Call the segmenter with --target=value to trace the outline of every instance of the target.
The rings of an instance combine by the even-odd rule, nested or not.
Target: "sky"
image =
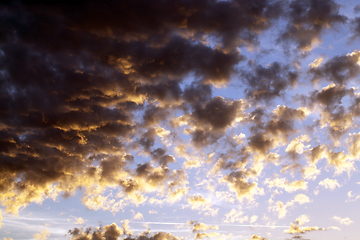
[[[64,1],[4,1],[0,5],[0,240],[61,240],[185,240],[192,239],[281,240],[300,239],[359,240],[360,208],[360,179],[359,175],[360,139],[359,121],[360,115],[360,0],[137,0],[127,1],[103,0],[77,1],[71,4]]]

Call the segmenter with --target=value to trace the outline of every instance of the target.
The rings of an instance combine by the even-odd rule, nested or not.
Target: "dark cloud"
[[[199,39],[208,34],[217,37],[223,44],[225,48],[236,46],[240,44],[252,44],[256,39],[258,32],[265,30],[272,24],[273,19],[278,18],[281,13],[282,6],[281,1],[256,1],[250,2],[242,0],[234,1],[226,1],[204,0],[195,2],[186,0],[179,1],[175,4],[170,1],[154,1],[150,4],[149,2],[140,0],[129,3],[125,2],[109,1],[105,4],[94,1],[89,4],[74,7],[70,6],[63,8],[63,10],[70,20],[76,27],[93,31],[98,32],[98,34],[110,34],[114,36],[124,36],[128,39],[133,39],[145,41],[163,42],[166,41],[168,36],[177,31],[194,36]]]
[[[200,125],[210,125],[211,129],[215,131],[220,131],[231,125],[231,124],[235,119],[241,112],[241,108],[243,104],[242,102],[237,100],[231,101],[225,99],[221,97],[215,97],[208,101],[204,108],[196,108],[192,114],[193,119]]]
[[[235,67],[244,57],[237,51],[228,51],[203,44],[203,36],[210,35],[217,37],[224,43],[224,47],[230,49],[234,42],[244,42],[240,36],[250,35],[254,38],[259,31],[269,28],[272,17],[280,6],[275,2],[260,2],[242,7],[232,2],[202,1],[195,4],[191,1],[181,1],[177,3],[158,1],[150,3],[144,1],[123,2],[109,1],[105,3],[92,1],[68,5],[59,2],[51,4],[34,3],[30,5],[14,2],[3,5],[0,31],[1,67],[0,97],[1,135],[1,203],[14,211],[36,199],[41,199],[52,184],[61,184],[64,195],[69,196],[76,188],[84,185],[79,179],[83,176],[92,177],[90,182],[84,184],[120,185],[126,193],[142,192],[145,188],[141,182],[143,177],[154,187],[176,179],[167,167],[168,163],[175,161],[174,157],[168,154],[157,155],[153,147],[161,134],[156,127],[170,116],[170,108],[182,105],[181,100],[186,98],[190,105],[196,105],[191,90],[185,90],[184,97],[180,84],[190,73],[195,75],[196,86],[201,86],[211,97],[211,86],[204,84],[229,82],[232,75],[236,73]],[[124,158],[137,144],[148,153],[152,152],[159,165],[159,172],[150,164],[142,163],[135,169],[131,169]],[[224,113],[230,115],[223,121],[212,118],[208,122],[215,130],[226,127],[234,120],[230,110],[224,102]],[[243,17],[242,25],[230,25],[229,14]],[[23,196],[16,205],[12,199],[12,194]],[[32,188],[38,189],[37,195],[28,195]],[[223,17],[223,26],[213,24]],[[234,13],[246,10],[246,16]],[[99,167],[92,166],[94,161],[99,161]],[[210,12],[205,22],[205,12]],[[204,117],[198,117],[205,123]],[[143,115],[142,121],[137,117]],[[249,44],[253,41],[247,38]]]
[[[266,155],[275,145],[275,141],[264,134],[259,132],[260,133],[253,134],[249,139],[248,145],[249,145],[251,151],[255,153],[259,153],[263,155]]]
[[[295,71],[291,71],[288,66],[284,66],[277,62],[275,62],[270,65],[266,67],[260,65],[256,65],[253,63],[249,63],[252,70],[248,71],[242,71],[241,76],[242,80],[246,85],[247,87],[245,91],[248,98],[254,101],[258,101],[262,100],[268,102],[277,97],[282,97],[285,95],[285,91],[291,86],[295,86],[298,80],[298,73]]]
[[[359,4],[355,6],[354,9],[354,13],[359,13],[360,11],[360,4]]]
[[[348,95],[352,95],[353,91],[352,89],[348,89],[341,85],[338,85],[332,84],[326,87],[325,87],[319,91],[316,91],[312,92],[310,98],[312,102],[312,104],[319,104],[325,107],[329,111],[333,110],[339,105],[340,105],[343,98]]]
[[[164,240],[162,239],[171,240],[177,240],[181,239],[175,236],[170,233],[164,232],[158,232],[151,236],[150,234],[145,234],[134,237],[129,237],[122,239],[125,240]]]
[[[360,17],[357,17],[353,19],[352,18],[351,22],[350,22],[353,33],[352,37],[350,38],[353,40],[357,40],[355,39],[360,38]],[[357,5],[358,9],[358,12],[360,12],[360,5]]]
[[[209,144],[215,143],[218,139],[222,137],[225,132],[236,120],[236,118],[242,117],[244,115],[243,111],[244,103],[238,100],[230,101],[219,96],[211,99],[205,104],[203,106],[199,105],[196,105],[193,111],[190,115],[190,123],[195,126],[195,130],[191,132],[192,136],[192,139],[196,146],[205,146]]]
[[[300,121],[305,119],[307,114],[305,110],[301,108],[297,109],[292,108],[285,106],[279,106],[273,110],[271,114],[266,113],[265,109],[258,108],[251,113],[248,120],[250,124],[252,124],[251,128],[252,134],[248,139],[248,144],[250,152],[255,154],[259,154],[262,156],[266,156],[270,151],[270,150],[278,145],[282,145],[286,144],[288,139],[290,135],[294,134],[298,131],[295,127],[295,121]],[[266,114],[270,119],[264,119],[263,115]]]
[[[340,5],[332,0],[294,0],[290,2],[289,10],[287,13],[289,21],[287,25],[286,29],[278,40],[280,42],[287,42],[292,41],[296,43],[298,49],[306,52],[311,50],[316,43],[321,43],[321,36],[325,29],[335,27],[337,24],[346,23],[347,17],[339,13]]]
[[[173,156],[164,154],[167,152],[165,150],[161,148],[157,148],[157,149],[151,152],[152,158],[157,161],[160,165],[161,166],[165,166],[165,167],[171,162],[175,162],[175,158]]]
[[[210,0],[148,1],[144,0],[122,1],[99,1],[92,0],[68,4],[60,1],[44,2],[9,1],[0,5],[0,201],[7,212],[16,213],[32,202],[41,203],[47,198],[68,197],[81,190],[81,200],[88,209],[118,211],[131,204],[173,203],[184,198],[190,209],[215,216],[219,209],[211,209],[212,201],[189,191],[186,167],[216,163],[209,172],[208,190],[216,188],[218,183],[224,183],[237,195],[239,202],[244,198],[251,200],[263,191],[255,181],[263,167],[259,159],[277,160],[277,155],[271,152],[275,147],[287,145],[289,137],[299,132],[295,127],[295,122],[306,118],[305,108],[294,108],[279,106],[271,112],[266,107],[282,97],[298,82],[301,73],[289,65],[276,62],[266,65],[250,59],[245,67],[242,47],[252,52],[260,43],[259,34],[273,28],[279,18],[288,20],[285,30],[278,39],[282,43],[295,42],[299,50],[308,51],[321,37],[325,29],[346,22],[346,17],[339,14],[339,5],[332,1],[318,0],[292,1],[276,0],[238,0],[226,1]],[[324,80],[337,83],[319,91],[310,92],[307,107],[321,106],[322,110],[320,122],[327,125],[334,142],[345,134],[360,114],[358,97],[345,85],[359,76],[359,51],[334,57],[318,67],[311,67],[308,71],[313,81]],[[75,228],[68,232],[74,240],[149,240],[180,239],[170,233],[160,232],[151,235],[149,231],[134,237],[125,222],[121,228],[114,223],[103,227],[83,229]],[[312,164],[325,157],[330,165],[346,170],[346,152],[334,152],[321,145],[305,153]],[[229,85],[239,75],[247,99],[232,99],[214,95],[219,87]],[[216,226],[190,221],[196,239],[211,238],[220,233],[204,233],[200,231],[217,230]],[[351,21],[354,39],[360,36],[358,17]],[[352,105],[348,108],[339,105],[345,96],[351,96]],[[354,137],[351,152],[353,157],[359,155],[356,150],[357,137]],[[185,163],[176,163],[177,158],[187,158]],[[251,239],[264,239],[254,235]]]
[[[353,99],[354,95],[354,89],[352,88],[349,89],[342,85],[336,85],[333,83],[323,88],[319,91],[315,90],[316,91],[311,92],[309,97],[305,97],[308,105],[311,109],[315,109],[320,110],[320,116],[319,123],[322,128],[326,126],[329,131],[330,135],[336,144],[338,144],[340,137],[344,135],[352,126],[352,124],[356,115],[356,109],[355,105],[350,106],[348,111],[342,104],[342,100],[345,96],[349,96],[355,103],[357,98]]]
[[[162,121],[166,120],[169,116],[170,115],[169,111],[165,108],[154,106],[150,106],[152,107],[148,107],[144,113],[143,117],[143,121],[145,126],[152,126],[157,125]]]
[[[211,85],[207,85],[203,84],[194,83],[190,85],[192,86],[187,87],[184,91],[183,98],[185,102],[194,105],[194,107],[201,107],[207,102],[211,99],[212,93]]]
[[[102,240],[100,239],[109,240],[155,240],[177,240],[181,239],[175,236],[170,233],[164,232],[159,232],[152,235],[147,231],[140,234],[136,236],[132,236],[129,232],[126,225],[124,223],[122,228],[120,228],[114,223],[110,224],[112,225],[107,225],[103,227],[82,229],[76,228],[69,230],[69,234],[72,240]]]
[[[360,71],[360,66],[358,63],[360,55],[359,51],[356,50],[352,53],[348,54],[334,57],[330,59],[323,64],[318,67],[310,68],[308,72],[312,75],[312,81],[315,82],[321,80],[326,80],[337,84],[346,85],[350,80],[354,79],[359,75]]]

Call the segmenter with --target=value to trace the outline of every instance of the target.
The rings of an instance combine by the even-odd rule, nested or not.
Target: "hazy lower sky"
[[[208,0],[92,0],[70,3],[59,1],[7,1],[0,4],[0,240],[53,240],[185,240],[192,239],[283,240],[298,239],[359,240],[360,208],[360,183],[359,170],[360,148],[360,0],[234,0],[230,1]]]

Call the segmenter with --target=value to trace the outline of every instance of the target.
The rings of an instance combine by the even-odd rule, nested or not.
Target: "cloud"
[[[242,223],[248,221],[248,219],[249,219],[247,215],[243,216],[244,212],[243,213],[242,209],[231,209],[231,211],[229,213],[225,214],[225,218],[224,222],[227,223]]]
[[[283,219],[295,206],[311,202],[309,197],[303,194],[272,200],[281,191],[293,193],[310,189],[316,177],[328,166],[337,174],[354,172],[360,146],[356,122],[360,114],[358,88],[350,86],[360,75],[359,50],[345,54],[338,51],[327,51],[328,56],[309,52],[321,42],[327,31],[346,23],[347,19],[340,11],[341,6],[332,0],[243,0],[223,1],[213,0],[191,1],[134,0],[128,1],[85,1],[70,6],[60,1],[46,3],[9,2],[1,5],[0,36],[0,203],[5,213],[19,214],[26,206],[77,196],[88,210],[117,212],[141,206],[154,208],[166,205],[178,210],[195,211],[206,216],[218,216],[227,223],[262,222],[262,218],[230,205],[240,203],[255,209],[265,191],[260,184],[264,184],[271,189],[268,211]],[[103,227],[86,229],[76,228],[69,233],[73,239],[160,239],[180,239],[170,233],[160,232],[152,234],[148,231],[134,237],[126,220],[121,227],[114,223]],[[201,231],[217,230],[217,226],[191,221],[195,238],[228,238],[217,232],[205,233]],[[353,42],[359,38],[359,18],[349,19],[349,28],[342,29]],[[302,174],[303,180],[291,179],[283,175],[268,176],[269,167],[279,168],[280,174]],[[318,184],[332,190],[341,186],[335,179],[325,179]],[[300,217],[291,231],[311,231],[316,229],[302,227],[307,217]],[[84,225],[87,219],[73,217],[74,225]],[[347,201],[355,201],[359,197],[350,191]],[[135,210],[132,218],[139,220],[145,217]],[[37,233],[36,238],[48,238],[48,232]],[[149,210],[145,212],[162,214],[160,209]],[[272,41],[278,45],[263,49]],[[303,54],[314,58],[300,58],[298,52]],[[253,234],[252,239],[265,239]],[[225,205],[229,207],[227,212],[222,211]]]
[[[192,226],[192,232],[206,231],[209,230],[217,230],[218,228],[218,226],[214,225],[207,225],[203,223],[195,221],[188,221],[188,225]]]
[[[184,124],[188,125],[189,129],[186,131],[192,136],[192,140],[196,147],[200,148],[208,145],[213,144],[220,138],[221,138],[228,128],[229,128],[235,123],[241,121],[244,116],[243,109],[244,111],[244,102],[241,100],[236,100],[232,101],[219,96],[212,98],[202,106],[196,106],[191,114],[182,117],[173,123],[180,124],[181,119]]]
[[[338,24],[346,23],[347,17],[339,13],[340,5],[334,1],[316,0],[308,0],[304,1],[300,0],[295,0],[290,2],[288,17],[288,21],[286,29],[278,40],[280,42],[295,42],[298,49],[304,52],[310,51],[318,44],[322,42],[321,36],[325,29],[334,27]]]
[[[292,225],[291,225],[289,229],[284,231],[284,232],[294,234],[305,233],[311,231],[322,231],[326,230],[324,228],[314,227],[300,227],[294,224]]]
[[[268,177],[267,179],[265,179],[264,183],[268,185],[269,188],[274,188],[274,187],[278,188],[282,188],[286,191],[291,193],[292,192],[300,190],[306,190],[307,188],[307,182],[301,180],[290,182],[289,182],[284,178],[276,178],[272,180],[271,181]]]
[[[320,160],[326,157],[326,153],[327,147],[324,145],[319,145],[317,146],[305,151],[307,159],[309,160],[311,164],[315,164]]]
[[[353,223],[355,222],[353,221],[349,218],[348,217],[344,218],[338,217],[339,216],[335,216],[331,219],[334,220],[338,222],[342,225],[349,225]]]
[[[287,202],[285,204],[281,201],[274,202],[272,198],[269,199],[269,205],[268,210],[274,212],[278,214],[278,218],[281,219],[282,219],[286,216],[288,212],[288,208],[293,206],[296,202],[297,203],[301,205],[310,202],[310,198],[304,194],[297,194],[294,198],[294,199]]]
[[[352,79],[356,78],[360,72],[360,65],[358,64],[359,60],[360,53],[357,49],[351,53],[344,55],[336,56],[326,61],[325,63],[318,67],[309,69],[308,73],[312,75],[312,81],[316,81],[323,80],[329,81],[329,82],[341,85],[345,85]]]
[[[353,33],[351,38],[349,38],[353,41],[357,39],[358,38],[360,38],[360,17],[355,17],[357,18],[352,19],[350,22]],[[354,9],[354,10],[359,8],[355,8],[359,6],[360,5],[357,5]]]
[[[314,166],[305,167],[301,169],[301,171],[305,179],[308,179],[315,180],[318,174],[319,176],[321,172],[321,170],[317,169],[316,165],[312,165]]]
[[[210,238],[210,239],[216,237],[214,236],[219,236],[220,234],[221,233],[214,232],[212,233],[196,233],[195,235],[195,239],[199,239]]]
[[[287,89],[291,86],[295,86],[297,82],[298,74],[296,71],[291,71],[290,67],[282,64],[278,62],[274,62],[266,67],[259,65],[250,62],[250,66],[251,70],[243,70],[241,73],[241,81],[245,83],[247,87],[245,90],[248,99],[255,101],[265,101],[265,102],[273,100],[274,98],[284,96]]]
[[[51,235],[49,231],[45,229],[42,231],[40,232],[42,233],[37,233],[33,235],[34,238],[38,240],[47,240],[47,238]]]
[[[69,234],[72,240],[84,240],[82,239],[91,240],[105,239],[110,240],[118,240],[120,236],[125,236],[124,240],[162,240],[166,239],[173,240],[179,240],[179,237],[174,236],[170,233],[163,232],[159,232],[152,235],[151,236],[149,231],[146,231],[134,237],[131,232],[127,229],[128,227],[126,220],[123,224],[123,228],[119,228],[115,223],[110,224],[112,225],[107,225],[103,227],[93,228],[88,228],[84,231],[83,229],[76,228],[69,230]]]
[[[85,223],[87,221],[83,219],[84,218],[78,217],[80,218],[74,217],[75,218],[75,222],[73,222],[77,225],[81,225]]]
[[[326,189],[334,190],[337,186],[338,187],[340,188],[340,184],[338,183],[336,179],[331,179],[327,178],[319,182],[319,185],[325,188]]]
[[[144,219],[143,215],[139,212],[138,211],[135,215],[134,213],[133,219],[139,220],[143,220]]]
[[[289,229],[284,230],[285,233],[293,234],[297,234],[292,238],[297,239],[303,239],[302,236],[308,232],[317,231],[324,231],[327,229],[314,226],[315,227],[301,226],[305,223],[309,221],[309,220],[306,215],[302,215],[294,222],[290,225]]]
[[[329,229],[336,230],[340,231],[342,230],[338,227],[335,226],[331,226],[326,229]]]
[[[230,190],[236,193],[239,200],[246,198],[250,200],[255,195],[262,194],[263,190],[262,188],[257,187],[257,183],[253,182],[248,182],[245,177],[246,177],[250,174],[248,172],[240,171],[234,171],[227,175],[223,178],[222,177],[221,182],[226,182]]]
[[[303,224],[308,222],[310,221],[307,215],[302,215],[296,219],[295,223],[299,225],[303,225]]]
[[[188,196],[187,199],[189,205],[188,205],[191,209],[196,210],[198,210],[205,213],[205,215],[216,216],[218,213],[219,208],[212,208],[212,203],[209,199],[205,199],[203,196],[199,195],[191,195],[193,196]]]
[[[192,226],[192,232],[195,233],[195,239],[214,238],[215,236],[219,236],[220,234],[216,232],[206,233],[202,232],[204,231],[211,230],[217,230],[218,228],[218,226],[214,225],[207,225],[203,223],[195,221],[188,221],[188,225],[191,226]]]
[[[264,238],[257,235],[252,235],[250,239],[247,240],[267,240],[267,238]]]
[[[347,198],[346,202],[358,201],[356,200],[360,199],[360,194],[356,195],[354,195],[352,191],[350,191],[347,193],[348,199]]]

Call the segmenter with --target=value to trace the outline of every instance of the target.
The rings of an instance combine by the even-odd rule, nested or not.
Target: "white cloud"
[[[332,219],[338,222],[342,225],[349,225],[353,223],[355,222],[351,220],[351,219],[347,217],[343,218],[336,216],[335,215]]]

